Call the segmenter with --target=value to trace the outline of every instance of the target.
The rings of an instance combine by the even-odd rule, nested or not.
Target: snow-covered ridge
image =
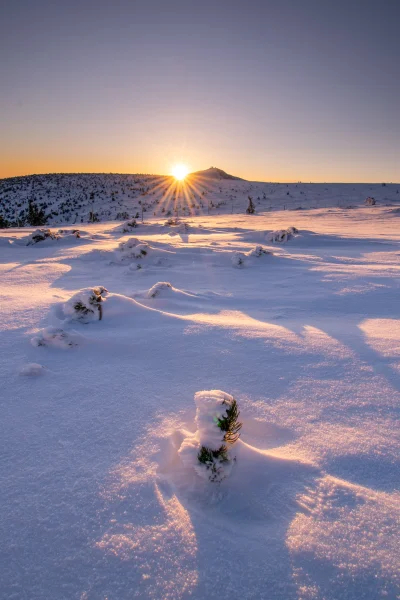
[[[245,212],[249,195],[254,203],[256,212],[275,210],[296,210],[327,207],[348,207],[364,205],[368,198],[373,198],[377,205],[400,204],[400,184],[334,184],[251,182],[229,176],[221,169],[214,168],[189,175],[185,183],[177,182],[172,177],[155,175],[83,174],[56,174],[27,176],[0,180],[0,225],[22,226],[27,223],[29,200],[38,206],[48,218],[46,226],[67,223],[78,226],[93,221],[129,221],[153,218],[186,217],[197,215],[218,215]]]

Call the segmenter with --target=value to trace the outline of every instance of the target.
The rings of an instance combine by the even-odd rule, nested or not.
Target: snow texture
[[[1,387],[0,536],[1,542],[0,597],[9,600],[115,600],[257,600],[397,600],[400,594],[400,449],[399,426],[400,386],[400,243],[398,185],[273,184],[217,179],[198,184],[185,203],[178,198],[176,204],[190,231],[170,236],[163,222],[176,207],[168,192],[171,179],[73,175],[35,178],[35,196],[50,197],[51,227],[60,222],[65,230],[81,229],[81,239],[63,233],[61,238],[26,246],[26,239],[36,228],[11,228],[0,231],[0,283]],[[240,401],[241,437],[230,451],[237,457],[231,472],[221,483],[210,483],[195,470],[199,445],[194,396],[196,390],[224,389]],[[103,305],[103,319],[86,326],[63,312],[71,297],[99,283],[110,290]],[[139,198],[148,205],[132,248],[118,249],[131,236],[115,230],[117,212],[137,213]],[[17,218],[32,191],[30,183],[7,181],[6,218]],[[300,232],[286,244],[266,242],[266,232],[286,230],[294,223]],[[151,251],[141,259],[118,260],[118,256],[147,243]],[[20,368],[34,363],[45,366],[45,376],[20,376]],[[94,208],[104,222],[86,225],[92,190],[95,195]],[[147,298],[147,292],[158,282],[171,282],[160,298]],[[243,270],[232,268],[231,259],[236,251],[246,256]],[[248,194],[254,198],[257,215],[245,215]],[[220,432],[202,430],[209,443],[218,443]],[[259,245],[275,255],[258,257],[250,254]],[[377,199],[376,207],[363,204],[369,195]]]

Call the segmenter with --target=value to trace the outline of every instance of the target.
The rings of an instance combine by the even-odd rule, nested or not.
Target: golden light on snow
[[[174,166],[172,170],[172,174],[175,178],[176,179],[180,181],[184,180],[187,175],[189,172],[188,168],[183,164],[178,164]]]

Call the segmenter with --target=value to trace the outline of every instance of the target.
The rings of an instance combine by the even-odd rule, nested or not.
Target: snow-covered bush
[[[292,235],[297,235],[299,233],[297,228],[293,226],[289,226],[291,227],[288,227],[286,231],[287,231],[288,234],[294,236]]]
[[[368,206],[372,206],[376,205],[376,201],[375,198],[371,197],[367,197],[365,201],[365,204]]]
[[[127,222],[122,225],[121,229],[120,229],[122,233],[128,233],[132,231],[132,229],[136,228],[138,225],[136,219],[132,219],[132,220]]]
[[[48,327],[38,332],[31,340],[32,345],[36,347],[53,347],[61,349],[67,349],[78,345],[78,336],[67,332],[59,328]]]
[[[260,245],[257,245],[257,246],[248,252],[248,256],[252,257],[252,256],[256,257],[260,257],[263,255],[271,255],[272,253],[264,248]]]
[[[120,253],[118,258],[122,261],[129,260],[136,260],[141,259],[149,253],[150,247],[146,242],[141,242],[136,238],[131,237],[126,241],[120,243],[118,249]]]
[[[72,296],[68,301],[64,303],[63,309],[64,315],[68,318],[82,322],[87,323],[92,320],[102,320],[102,304],[105,300],[105,296],[107,296],[108,291],[104,286],[99,286],[94,288],[86,288],[81,290]]]
[[[298,234],[298,229],[295,227],[289,227],[284,230],[278,230],[271,232],[267,235],[267,240],[274,243],[283,243],[291,239],[294,235]]]
[[[182,221],[177,217],[169,217],[166,222],[165,220],[164,226],[170,226],[175,227],[177,232],[180,233],[186,233],[189,231],[190,227],[189,223]]]
[[[180,222],[180,221],[178,217],[171,217],[167,219],[168,220],[164,222],[164,226],[177,226]]]
[[[59,233],[59,237],[66,236],[75,237],[76,239],[80,239],[81,237],[81,233],[79,229],[69,230],[59,229],[57,233],[58,235]]]
[[[177,229],[176,229],[178,233],[188,233],[190,229],[190,225],[186,222],[183,222],[183,221],[178,224]]]
[[[232,265],[232,266],[236,268],[240,268],[244,266],[245,262],[246,255],[244,253],[240,252],[234,252],[231,259]]]
[[[27,246],[32,245],[38,243],[47,239],[51,239],[55,240],[60,239],[61,235],[57,232],[52,231],[49,229],[39,229],[35,231],[29,236],[28,235],[28,240],[26,244]]]
[[[179,450],[179,454],[184,464],[193,467],[200,476],[212,482],[220,482],[230,475],[236,459],[232,451],[232,447],[239,438],[242,425],[238,420],[239,412],[236,400],[229,394],[220,390],[198,391],[194,397],[196,408],[196,420],[197,430],[194,435],[184,440]]]
[[[167,290],[172,289],[172,285],[168,282],[158,282],[149,289],[147,295],[148,298],[154,298],[160,295],[163,291]]]

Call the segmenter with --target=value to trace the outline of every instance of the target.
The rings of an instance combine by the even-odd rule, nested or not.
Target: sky
[[[0,0],[0,177],[53,172],[101,172],[170,174],[175,163],[183,163],[192,171],[215,166],[246,179],[263,181],[400,182],[400,0],[196,0],[68,0]]]

